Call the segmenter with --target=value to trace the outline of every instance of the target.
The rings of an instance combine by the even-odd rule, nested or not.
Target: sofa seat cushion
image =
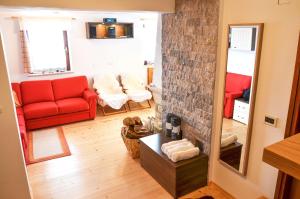
[[[36,103],[25,105],[24,108],[24,114],[26,119],[33,119],[47,117],[55,115],[59,114],[58,113],[58,108],[55,102],[38,102],[40,103]]]
[[[82,98],[68,98],[70,99],[65,99],[56,101],[56,103],[58,107],[59,113],[62,114],[78,112],[89,110],[89,106],[87,102]]]

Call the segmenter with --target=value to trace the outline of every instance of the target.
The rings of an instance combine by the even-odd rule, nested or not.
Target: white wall
[[[146,68],[143,64],[144,60],[154,61],[156,50],[157,23],[159,13],[117,13],[113,14],[109,13],[89,12],[61,12],[56,16],[75,17],[76,19],[71,21],[71,28],[68,34],[71,63],[71,68],[74,73],[70,74],[46,76],[30,77],[23,73],[23,68],[20,48],[19,33],[19,28],[18,21],[9,17],[17,15],[33,15],[37,16],[46,15],[42,12],[34,12],[28,13],[25,11],[14,11],[3,12],[0,16],[0,25],[3,30],[3,40],[6,45],[7,61],[9,68],[11,80],[16,81],[60,78],[68,76],[81,75],[85,75],[90,78],[99,73],[107,72],[116,74],[123,73],[132,73],[146,81]],[[118,22],[130,22],[134,23],[134,39],[105,39],[101,40],[93,39],[86,39],[85,22],[102,21],[102,17],[113,17],[117,18]],[[47,11],[46,14],[55,15]]]
[[[210,179],[237,198],[249,199],[253,199],[263,195],[273,199],[275,189],[278,170],[262,162],[262,155],[264,147],[283,139],[288,109],[294,69],[299,32],[300,32],[300,0],[291,0],[290,3],[279,6],[276,0],[242,0],[238,1],[234,0],[221,0],[219,46],[215,95],[214,124],[212,150],[212,155]],[[261,23],[265,24],[261,57],[254,117],[247,176],[243,177],[227,169],[218,162],[220,128],[222,119],[221,115],[224,84],[224,76],[226,65],[226,53],[227,31],[228,24],[253,23]],[[279,122],[277,128],[275,128],[264,125],[264,118],[265,114],[269,114],[279,118]]]
[[[253,76],[255,60],[255,51],[247,51],[230,49],[228,51],[228,57],[227,72],[251,76]]]
[[[0,104],[0,137],[1,135],[0,144],[0,157],[1,161],[0,168],[0,198],[21,199],[28,199],[31,197],[27,180],[27,175],[20,142],[19,130],[17,127],[17,123],[16,116],[14,110],[14,104],[12,98],[8,74],[5,61],[2,42],[1,35],[0,37],[0,91],[1,95]]]
[[[162,25],[161,14],[158,18],[157,29],[156,46],[155,62],[154,69],[154,73],[153,82],[158,88],[162,88],[162,52],[161,48],[162,40]]]

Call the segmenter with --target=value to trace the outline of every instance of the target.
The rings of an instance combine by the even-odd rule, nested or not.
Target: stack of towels
[[[223,133],[221,139],[221,147],[225,147],[237,141],[238,139],[236,135],[229,133]]]
[[[173,141],[166,143],[162,144],[161,149],[168,157],[168,158],[174,162],[177,162],[181,160],[189,159],[198,155],[200,151],[199,148],[194,146],[191,142],[186,139],[182,139],[182,140]]]

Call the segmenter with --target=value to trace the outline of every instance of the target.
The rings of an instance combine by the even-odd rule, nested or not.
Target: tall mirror
[[[228,39],[227,62],[225,80],[223,108],[223,116],[221,128],[220,149],[219,160],[226,166],[242,175],[246,175],[248,158],[252,127],[252,121],[255,102],[255,97],[258,74],[263,28],[263,24],[241,24],[237,25],[229,25]]]

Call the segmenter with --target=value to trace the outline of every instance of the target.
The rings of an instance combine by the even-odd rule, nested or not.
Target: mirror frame
[[[226,58],[225,60],[226,66],[223,79],[224,86],[222,94],[223,97],[222,102],[222,119],[220,123],[220,133],[219,142],[218,161],[225,167],[229,169],[242,176],[246,176],[247,172],[249,156],[251,140],[253,123],[253,119],[256,97],[257,85],[258,79],[260,62],[262,46],[264,27],[264,23],[242,23],[240,24],[228,24],[227,28],[226,39]],[[241,156],[241,160],[242,162],[243,160],[244,164],[242,171],[237,170],[220,159],[221,140],[222,132],[223,121],[224,109],[224,99],[226,83],[226,79],[228,59],[229,38],[230,28],[232,27],[236,27],[239,26],[254,26],[258,27],[257,41],[256,45],[255,62],[252,87],[251,98],[248,123],[247,134],[246,136],[245,151],[243,159]]]

